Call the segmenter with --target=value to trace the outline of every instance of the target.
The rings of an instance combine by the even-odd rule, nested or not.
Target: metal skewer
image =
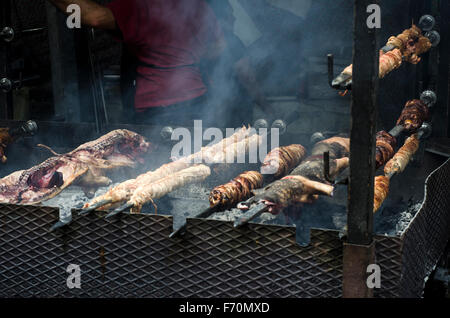
[[[104,217],[108,219],[114,216],[124,212],[124,211],[133,207],[135,205],[131,203],[127,203],[125,204],[111,212],[107,215]]]
[[[192,217],[193,218],[206,218],[213,214],[214,213],[219,212],[220,208],[219,205],[215,205],[217,206],[210,207],[207,209],[199,213]],[[186,232],[185,231],[187,224],[187,220],[185,220],[182,225],[173,231],[169,236],[169,238],[172,238],[178,234],[182,235]]]
[[[234,222],[234,228],[238,228],[248,223],[263,213],[268,211],[269,207],[264,203],[259,203],[253,207],[248,211],[240,218]]]
[[[113,202],[112,200],[102,200],[92,205],[85,209],[81,210],[78,214],[79,215],[86,215],[97,209]]]

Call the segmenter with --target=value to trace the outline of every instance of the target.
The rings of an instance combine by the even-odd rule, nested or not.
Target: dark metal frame
[[[10,43],[5,41],[0,38],[0,78],[10,78]],[[13,105],[12,92],[10,91],[6,92],[0,91],[0,118],[13,119]],[[1,0],[0,11],[0,30],[6,27],[11,27],[11,4],[10,0]]]
[[[374,246],[372,237],[373,229],[373,209],[375,162],[375,142],[377,111],[377,96],[379,76],[379,47],[376,28],[369,29],[367,25],[367,7],[372,4],[378,4],[378,1],[368,0],[354,0],[354,29],[353,70],[352,97],[351,111],[352,117],[350,152],[350,172],[347,226],[348,230],[347,241],[344,247],[344,276],[343,293],[344,297],[372,297],[372,292],[366,285],[366,270],[368,265],[374,263]]]

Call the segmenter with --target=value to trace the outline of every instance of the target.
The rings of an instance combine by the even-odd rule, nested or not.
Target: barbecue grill
[[[213,214],[210,218],[191,218],[209,206],[207,195],[212,188],[230,180],[242,171],[259,169],[259,165],[237,164],[225,172],[218,170],[204,182],[180,189],[156,201],[158,214],[148,204],[142,214],[123,213],[107,220],[103,211],[80,216],[82,190],[75,187],[67,189],[61,196],[39,205],[0,204],[0,297],[318,297],[348,297],[348,290],[356,290],[356,296],[368,296],[367,291],[362,291],[351,270],[354,263],[372,261],[381,267],[381,286],[373,290],[374,297],[423,297],[425,284],[445,251],[450,235],[450,151],[442,140],[448,140],[449,61],[444,56],[450,56],[448,33],[442,32],[448,23],[443,17],[450,15],[450,5],[442,4],[441,12],[434,7],[432,14],[441,35],[441,43],[415,70],[411,86],[412,98],[429,89],[436,92],[437,102],[433,109],[433,136],[423,141],[414,159],[403,174],[393,178],[388,198],[373,220],[373,243],[366,246],[366,238],[372,236],[372,221],[358,229],[354,218],[366,216],[352,207],[348,220],[346,210],[349,192],[346,185],[338,185],[334,198],[321,198],[316,204],[288,208],[285,214],[274,216],[266,214],[239,228],[234,227],[234,221],[240,217],[235,210]],[[38,143],[50,145],[58,154],[70,151],[84,142],[97,138],[99,133],[122,128],[137,132],[157,146],[157,150],[147,155],[146,164],[133,174],[157,168],[168,160],[172,145],[167,136],[173,127],[162,127],[112,124],[97,120],[93,123],[37,122],[39,134],[33,137],[25,137],[8,149],[8,165],[0,166],[2,177],[16,170],[30,167],[45,160],[50,154],[43,149],[32,148]],[[308,125],[290,124],[280,140],[281,145],[299,143],[309,147],[320,139],[347,132],[350,119],[364,124],[352,127],[365,133],[363,125],[375,126],[375,122],[363,117],[376,108],[370,99],[367,109],[350,113],[342,104],[348,104],[348,100],[337,96],[332,88],[323,93],[311,82],[322,81],[327,84],[332,77],[332,63],[346,64],[329,56],[310,60],[314,63],[308,75],[307,94],[303,96],[300,115],[306,116],[316,112],[324,101],[332,104],[327,112],[339,113],[339,123],[325,131],[312,131]],[[377,95],[374,79],[369,83],[359,82],[356,73],[352,84],[354,105],[364,101],[362,93]],[[66,282],[69,276],[67,269],[70,264],[81,265],[81,288],[68,289]],[[363,51],[372,52],[365,57],[355,54],[360,64],[374,58],[375,50],[373,33],[358,43]],[[292,105],[297,102],[296,97],[272,97],[272,103]],[[186,233],[182,236],[168,236],[187,218]],[[19,127],[24,122],[1,119],[0,127]],[[356,141],[353,145],[361,154],[371,148]],[[358,37],[368,32],[358,22],[354,31]],[[124,175],[115,175],[112,181],[121,182]],[[357,198],[363,204],[369,202],[362,196]],[[364,69],[365,76],[374,70]],[[326,110],[320,109],[321,114],[326,118]],[[362,176],[371,176],[367,172],[361,171]],[[407,217],[401,220],[397,218],[400,214]],[[63,226],[53,227],[62,220]],[[96,109],[97,115],[105,109]],[[294,127],[308,127],[299,130]]]

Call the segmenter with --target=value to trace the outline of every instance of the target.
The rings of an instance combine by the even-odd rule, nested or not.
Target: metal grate
[[[183,239],[168,240],[168,235],[173,227],[171,218],[162,216],[124,215],[114,222],[105,221],[100,213],[86,217],[76,218],[70,226],[52,235],[46,231],[57,220],[57,212],[33,207],[13,206],[3,206],[1,216],[0,250],[4,251],[0,257],[0,296],[5,297],[49,297],[53,296],[76,297],[325,297],[338,297],[341,293],[342,265],[342,245],[336,231],[313,230],[311,244],[304,248],[295,242],[295,229],[289,227],[252,225],[246,230],[235,230],[229,222],[194,219],[189,223],[188,232]],[[68,289],[65,284],[68,275],[65,271],[69,264],[79,264],[81,268],[81,289]]]
[[[252,224],[245,228],[237,230],[228,222],[199,219],[189,220],[186,237],[170,240],[168,236],[172,229],[172,218],[166,216],[125,214],[112,221],[105,220],[100,212],[84,217],[75,217],[69,226],[52,233],[47,231],[58,219],[58,211],[52,208],[29,206],[0,205],[0,297],[340,297],[342,293],[342,244],[337,231],[315,229],[311,231],[311,243],[307,246],[299,246],[295,239],[295,228],[289,227]],[[375,297],[420,297],[427,277],[443,251],[449,235],[450,215],[450,160],[427,178],[426,198],[422,207],[402,237],[376,236],[376,260],[382,270],[382,288],[375,291]],[[68,264],[76,264],[81,266],[81,289],[69,289],[65,283],[69,275],[66,271]]]
[[[404,244],[402,278],[400,282],[401,296],[406,297],[422,297],[425,283],[442,254],[449,239],[450,233],[450,158],[440,167],[433,172],[426,180],[425,193],[425,199],[423,204],[413,221],[403,235]]]

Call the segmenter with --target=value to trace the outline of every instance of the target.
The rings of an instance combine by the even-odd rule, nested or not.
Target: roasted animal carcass
[[[210,207],[220,206],[222,208],[227,209],[232,207],[238,203],[247,199],[252,196],[252,190],[262,187],[264,181],[263,177],[259,172],[255,171],[248,171],[241,174],[229,182],[223,185],[214,188],[209,195]]]
[[[294,144],[288,146],[278,147],[269,152],[265,158],[261,167],[261,173],[266,174],[272,174],[276,178],[287,175],[291,170],[297,166],[306,155],[306,150],[302,145],[298,144]]]
[[[423,101],[416,99],[407,102],[396,124],[403,126],[406,131],[412,133],[416,132],[429,117],[429,110],[427,106]]]
[[[51,157],[42,163],[27,170],[18,171],[0,180],[0,202],[15,204],[35,204],[49,199],[55,196],[67,187],[77,181],[88,186],[110,183],[109,179],[105,178],[103,174],[112,169],[123,167],[132,167],[143,160],[141,156],[150,149],[150,145],[142,136],[127,130],[115,130],[94,141],[83,144],[71,152]],[[88,178],[83,181],[84,175]],[[91,180],[90,184],[85,183]]]

